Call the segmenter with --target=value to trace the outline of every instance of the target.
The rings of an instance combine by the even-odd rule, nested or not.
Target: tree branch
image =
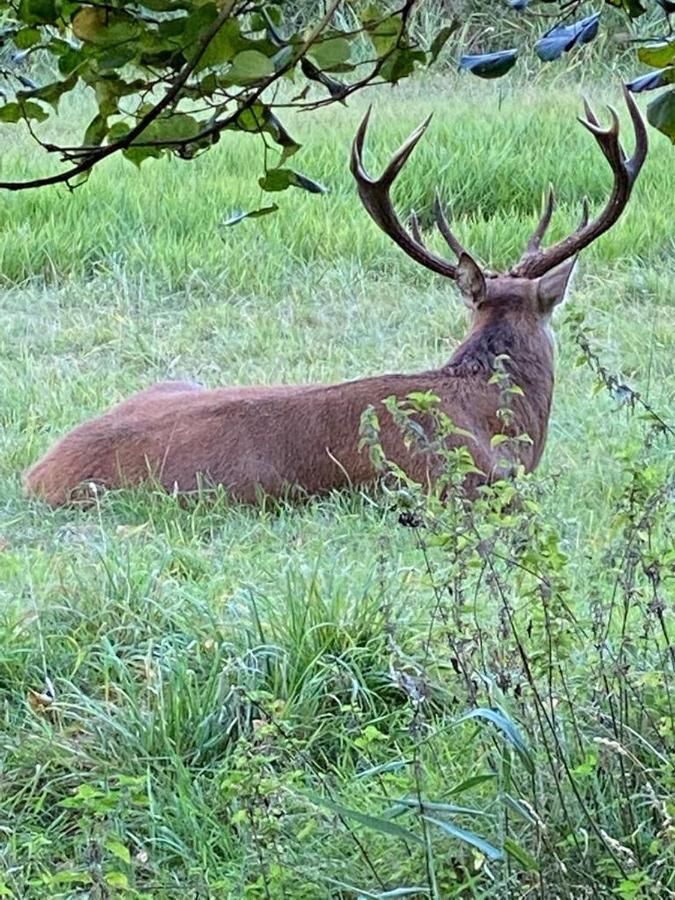
[[[0,188],[16,191],[69,182],[74,178],[88,172],[104,159],[128,148],[157,148],[177,151],[198,145],[209,138],[213,144],[222,131],[235,124],[242,113],[259,101],[264,91],[294,67],[320,39],[344,0],[331,0],[321,18],[301,45],[296,48],[286,63],[247,93],[245,88],[237,95],[225,95],[222,112],[228,102],[237,102],[237,108],[223,118],[213,121],[197,133],[189,136],[156,140],[142,140],[142,134],[163,112],[182,99],[181,94],[212,41],[234,12],[237,0],[228,0],[208,30],[199,40],[194,55],[181,69],[164,95],[127,133],[109,145],[60,146],[40,140],[33,132],[29,121],[25,119],[35,139],[46,151],[62,154],[62,162],[76,163],[66,170],[52,175],[20,182],[0,182]],[[398,37],[392,47],[380,57],[365,63],[373,65],[367,75],[352,84],[344,84],[344,90],[325,98],[305,103],[271,103],[268,110],[289,106],[308,111],[339,101],[364,88],[381,82],[376,80],[386,62],[402,47],[409,19],[417,0],[405,0],[393,15],[400,15],[401,21]]]
[[[227,0],[213,24],[199,41],[196,53],[178,74],[172,86],[163,97],[123,138],[109,146],[98,148],[80,163],[69,170],[54,175],[23,182],[0,182],[0,188],[12,191],[66,182],[75,177],[88,171],[103,159],[127,147],[176,99],[187,80],[201,60],[212,41],[230,16],[237,0]]]

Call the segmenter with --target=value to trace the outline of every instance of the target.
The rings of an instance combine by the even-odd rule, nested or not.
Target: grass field
[[[410,262],[369,220],[358,202],[345,161],[362,105],[288,122],[304,145],[296,167],[331,188],[324,198],[293,190],[280,195],[280,213],[225,230],[218,225],[234,211],[267,204],[255,186],[262,159],[255,140],[230,137],[194,163],[109,161],[72,195],[58,188],[1,197],[0,220],[0,897],[294,898],[362,897],[675,897],[672,650],[656,601],[674,610],[672,531],[662,488],[675,465],[672,439],[645,439],[647,423],[603,389],[579,356],[569,312],[583,311],[604,365],[623,376],[662,416],[673,420],[675,330],[673,289],[675,168],[672,146],[652,130],[650,156],[623,220],[583,256],[572,299],[557,316],[557,383],[548,444],[542,465],[524,490],[537,497],[537,511],[525,527],[554,591],[548,596],[507,564],[489,577],[462,567],[462,557],[404,527],[379,495],[341,494],[295,507],[251,509],[206,500],[185,508],[153,491],[108,495],[95,511],[51,510],[22,497],[20,474],[65,430],[156,379],[189,378],[209,384],[333,381],[386,371],[412,371],[444,362],[463,333],[466,314],[452,287]],[[596,209],[608,196],[609,169],[591,138],[575,121],[582,89],[574,85],[504,89],[442,80],[375,95],[370,159],[374,168],[433,109],[433,124],[399,182],[400,208],[417,207],[428,226],[433,190],[440,184],[464,243],[493,268],[506,267],[521,253],[550,181],[561,199],[551,236],[572,230],[584,194]],[[47,165],[27,139],[3,130],[2,177],[36,174]],[[455,584],[463,594],[446,618],[441,597]],[[501,713],[458,720],[471,706]],[[585,86],[598,111],[607,95]],[[56,700],[39,699],[51,681]]]

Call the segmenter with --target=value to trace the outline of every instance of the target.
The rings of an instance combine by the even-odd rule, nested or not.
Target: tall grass
[[[50,511],[21,497],[19,474],[62,431],[153,379],[190,376],[206,383],[325,381],[440,364],[464,331],[464,314],[452,288],[417,268],[377,231],[358,204],[344,160],[362,107],[287,123],[305,145],[297,165],[330,188],[328,197],[282,194],[280,214],[225,230],[219,224],[235,209],[261,205],[255,183],[260,147],[234,135],[196,162],[105,163],[83,188],[4,196],[0,212],[0,476],[0,826],[3,830],[1,890],[11,897],[139,896],[144,897],[669,897],[675,893],[672,818],[672,497],[664,493],[673,469],[673,443],[630,409],[625,392],[596,390],[589,349],[672,421],[674,328],[671,148],[657,135],[626,216],[584,256],[569,310],[558,317],[559,353],[555,402],[544,463],[507,509],[504,496],[487,499],[474,513],[422,503],[419,529],[399,526],[397,502],[382,496],[342,493],[298,507],[241,508],[222,498],[184,508],[152,491],[109,495],[94,512]],[[610,184],[605,161],[573,116],[579,111],[578,89],[470,86],[451,77],[376,95],[368,164],[375,169],[423,116],[434,110],[433,124],[400,180],[399,207],[416,206],[426,226],[436,184],[448,200],[462,240],[495,269],[519,255],[536,218],[549,180],[561,199],[552,236],[573,227],[584,193],[597,208]],[[14,137],[0,159],[3,176],[38,171],[45,164],[26,140]]]

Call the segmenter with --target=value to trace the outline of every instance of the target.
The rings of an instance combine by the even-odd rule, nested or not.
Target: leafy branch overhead
[[[316,193],[322,187],[284,164],[301,148],[278,116],[289,107],[309,110],[340,101],[370,84],[395,83],[434,58],[441,46],[424,50],[411,39],[410,19],[416,0],[406,0],[393,9],[370,5],[362,9],[358,18],[347,16],[343,0],[332,0],[322,17],[308,24],[293,21],[293,4],[270,2],[254,4],[246,0],[151,0],[86,4],[69,0],[23,0],[17,5],[0,0],[3,44],[11,44],[16,52],[0,73],[7,87],[0,111],[0,122],[25,122],[46,151],[57,154],[67,167],[54,175],[21,183],[1,183],[2,188],[19,189],[67,181],[72,187],[83,180],[98,162],[118,151],[139,166],[146,158],[172,154],[188,160],[216,144],[225,129],[254,133],[280,151],[274,165],[267,165],[260,183],[264,190],[278,191],[294,185]],[[33,126],[46,120],[64,95],[82,85],[93,90],[98,108],[78,145],[66,146],[45,142]],[[34,83],[30,58],[48,62],[57,75],[41,84]],[[309,94],[313,82],[319,89]]]
[[[51,175],[19,182],[0,181],[0,187],[13,190],[66,182],[71,188],[84,181],[99,162],[118,152],[139,166],[146,158],[172,155],[188,160],[216,145],[225,130],[255,134],[264,144],[264,171],[258,182],[263,190],[277,192],[292,187],[320,193],[323,188],[289,162],[301,147],[283,123],[289,108],[309,112],[333,103],[343,103],[354,93],[376,84],[394,84],[436,61],[451,35],[469,43],[470,23],[439,17],[436,32],[420,40],[414,14],[434,0],[382,0],[373,3],[335,0],[319,5],[322,12],[303,18],[299,11],[307,5],[271,0],[95,0],[0,0],[0,126],[24,123],[45,151],[57,155],[62,165]],[[534,41],[532,50],[547,63],[594,39],[605,23],[598,12],[580,18],[581,0],[507,0],[502,5],[512,17],[538,11],[537,26],[554,12],[553,25]],[[653,70],[629,83],[634,92],[666,88],[647,108],[650,123],[675,140],[675,41],[672,31],[645,41],[637,56]],[[40,126],[58,112],[61,98],[85,88],[95,98],[96,113],[79,136],[65,145],[47,141]],[[482,78],[502,78],[515,64],[519,53],[514,48],[479,54],[469,45],[461,48],[460,68]],[[614,6],[632,20],[644,15],[653,29],[668,29],[675,4],[667,0],[605,0],[603,11]]]
[[[633,93],[656,90],[675,84],[675,36],[669,17],[675,13],[675,0],[611,0],[605,0],[605,5],[617,8],[633,20],[645,17],[655,34],[643,38],[644,43],[637,51],[638,60],[653,70],[628,82],[627,87]],[[506,0],[516,13],[522,13],[534,5],[558,6],[564,14],[536,40],[532,49],[543,63],[553,63],[577,48],[594,40],[601,33],[602,17],[600,11],[581,18],[575,18],[576,11],[584,5],[582,0],[539,0],[538,5],[531,0]],[[518,48],[509,48],[491,52],[465,54],[460,58],[459,67],[481,78],[490,79],[502,77],[514,67],[518,58]],[[651,125],[665,134],[675,143],[675,87],[660,94],[647,106],[647,118]]]

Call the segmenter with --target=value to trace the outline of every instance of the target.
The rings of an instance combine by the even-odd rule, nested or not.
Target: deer
[[[406,140],[377,179],[364,168],[363,149],[372,109],[364,115],[352,144],[350,166],[360,200],[371,219],[416,263],[454,283],[470,312],[468,333],[445,364],[412,374],[391,373],[331,384],[206,388],[190,382],[164,382],[149,387],[67,433],[24,475],[27,493],[56,507],[97,495],[98,490],[133,487],[150,480],[179,495],[221,485],[233,501],[254,504],[262,497],[314,496],[340,488],[364,486],[376,482],[380,474],[369,454],[359,447],[361,417],[366,409],[380,410],[388,397],[401,401],[418,393],[431,394],[454,426],[446,439],[446,448],[466,447],[474,459],[478,485],[503,477],[503,449],[492,439],[502,432],[499,385],[494,382],[495,361],[501,359],[518,391],[512,394],[512,429],[529,438],[518,443],[518,464],[528,473],[538,466],[546,442],[554,383],[554,346],[550,326],[552,311],[565,298],[579,253],[612,227],[625,209],[647,154],[648,142],[644,121],[630,93],[623,91],[634,133],[635,150],[628,158],[619,140],[619,116],[610,106],[610,127],[603,128],[587,101],[581,124],[592,134],[611,169],[614,181],[605,207],[590,221],[587,200],[577,229],[548,247],[541,246],[555,208],[554,188],[549,188],[540,219],[521,257],[510,270],[499,274],[482,267],[454,235],[437,191],[433,207],[435,222],[456,262],[428,248],[414,212],[406,227],[394,209],[391,187],[427,129],[431,115]],[[399,425],[385,415],[379,424],[382,452],[418,483],[435,483],[439,465],[404,439]]]

